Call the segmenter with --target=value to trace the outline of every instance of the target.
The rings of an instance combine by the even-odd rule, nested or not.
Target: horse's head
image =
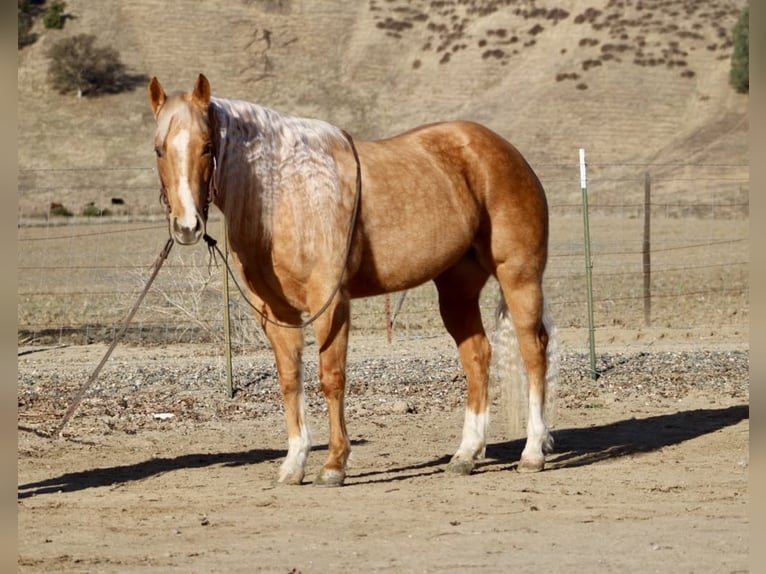
[[[167,96],[156,77],[152,79],[148,87],[150,101],[157,123],[157,129],[154,142],[163,199],[167,205],[170,233],[180,244],[189,245],[196,243],[204,235],[210,200],[210,181],[213,176],[213,148],[208,120],[208,109],[210,101],[210,85],[204,75],[200,74],[191,93],[178,93]]]

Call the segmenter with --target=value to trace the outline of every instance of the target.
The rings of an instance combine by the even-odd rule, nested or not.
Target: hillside
[[[705,168],[680,168],[669,164],[745,165],[748,161],[748,97],[736,94],[727,83],[731,51],[731,30],[746,0],[485,0],[371,0],[360,2],[293,0],[210,0],[205,2],[148,0],[91,2],[67,0],[69,19],[63,31],[38,30],[39,42],[19,52],[18,113],[19,215],[43,214],[51,202],[68,202],[76,208],[89,202],[102,203],[114,196],[124,197],[130,213],[159,212],[151,146],[153,123],[143,88],[124,94],[82,100],[52,92],[46,85],[46,48],[63,35],[87,32],[116,47],[132,73],[157,76],[168,89],[189,89],[199,71],[207,74],[216,95],[248,99],[296,115],[319,117],[342,126],[358,137],[383,137],[424,122],[457,118],[480,120],[511,140],[538,169],[554,201],[580,189],[546,172],[546,166],[576,162],[578,148],[583,147],[594,166],[619,164],[628,177],[654,164],[654,171],[682,179]],[[675,185],[667,193],[702,193],[699,184],[693,190]],[[732,175],[747,179],[747,167]]]

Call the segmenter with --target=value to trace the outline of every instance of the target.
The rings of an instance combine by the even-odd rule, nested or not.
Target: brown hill
[[[585,148],[595,176],[609,170],[609,179],[635,178],[649,167],[675,184],[665,186],[665,194],[709,194],[720,165],[728,165],[726,176],[736,182],[732,193],[747,194],[747,96],[737,95],[728,84],[733,26],[747,0],[485,0],[372,0],[361,2],[290,0],[209,0],[205,2],[146,0],[94,2],[67,0],[69,19],[63,31],[38,30],[40,40],[19,52],[18,85],[19,214],[24,217],[45,212],[53,201],[77,208],[90,202],[100,205],[117,195],[125,199],[128,213],[159,213],[151,143],[153,125],[144,90],[83,100],[53,92],[46,83],[46,48],[65,34],[95,33],[101,42],[115,47],[133,73],[158,76],[169,89],[189,89],[200,71],[209,77],[216,95],[248,99],[296,115],[320,117],[344,127],[359,137],[383,137],[424,122],[457,118],[480,120],[513,141],[538,169],[554,203],[579,192],[576,163],[578,147]],[[615,186],[604,186],[601,193],[613,193]],[[641,185],[628,193],[642,194]]]

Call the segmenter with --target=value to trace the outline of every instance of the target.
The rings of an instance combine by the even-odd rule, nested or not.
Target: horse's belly
[[[471,236],[466,234],[451,233],[441,225],[439,228],[414,230],[410,234],[402,230],[396,235],[385,238],[380,238],[365,249],[360,266],[349,284],[352,297],[364,297],[412,288],[433,279],[454,265],[471,247]]]

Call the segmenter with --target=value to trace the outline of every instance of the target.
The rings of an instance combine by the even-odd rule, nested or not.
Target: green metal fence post
[[[226,381],[228,398],[233,398],[234,393],[233,388],[232,361],[230,318],[230,303],[228,279],[228,241],[225,221],[223,218],[222,221],[223,252],[226,259],[223,265],[223,288],[224,310],[224,334]]]
[[[580,166],[580,173],[583,210],[584,237],[586,276],[586,290],[589,340],[590,362],[591,378],[595,380],[598,378],[595,363],[595,331],[593,313],[592,272],[592,262],[590,248],[587,187],[585,156],[585,150],[580,148],[579,152]]]

